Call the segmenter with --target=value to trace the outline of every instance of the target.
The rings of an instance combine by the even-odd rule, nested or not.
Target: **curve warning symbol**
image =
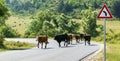
[[[104,5],[101,10],[97,17],[100,18],[112,18],[112,15],[108,9],[106,5]]]

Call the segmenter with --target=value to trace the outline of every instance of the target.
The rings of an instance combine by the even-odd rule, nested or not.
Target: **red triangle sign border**
[[[97,17],[98,18],[112,18],[112,15],[108,9],[106,5],[104,5],[100,11],[100,12]],[[106,8],[107,11],[110,16],[100,16],[104,8]]]

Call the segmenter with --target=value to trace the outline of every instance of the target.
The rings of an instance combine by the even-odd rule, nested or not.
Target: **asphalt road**
[[[84,57],[85,57],[94,52],[100,49],[100,44],[98,43],[92,42],[90,46],[86,45],[85,47],[84,42],[82,42],[78,44],[75,43],[75,41],[73,41],[73,44],[68,46],[69,47],[64,47],[63,45],[63,41],[62,44],[61,42],[62,46],[61,48],[58,47],[58,43],[57,42],[53,40],[49,40],[49,45],[48,43],[47,49],[43,49],[35,47],[30,49],[22,50],[16,50],[4,52],[0,52],[0,61],[78,61]],[[38,42],[34,40],[36,39],[27,39],[13,38],[15,39],[11,38],[13,39],[6,38],[7,41],[14,40],[14,41],[18,41],[27,42],[34,43],[36,44]]]

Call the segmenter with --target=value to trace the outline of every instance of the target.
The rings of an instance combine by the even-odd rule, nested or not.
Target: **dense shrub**
[[[4,26],[0,26],[0,31],[4,36],[5,37],[9,37],[7,38],[14,37],[19,37],[20,36],[16,31],[5,25]]]

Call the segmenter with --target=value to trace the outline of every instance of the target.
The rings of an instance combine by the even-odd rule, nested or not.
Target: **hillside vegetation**
[[[118,0],[103,0],[105,1],[97,0],[5,0],[7,4],[10,8],[9,9],[14,13],[19,14],[30,15],[36,13],[40,10],[44,10],[47,9],[57,12],[62,13],[73,16],[75,18],[79,18],[81,17],[79,13],[77,13],[82,11],[80,10],[89,9],[89,7],[93,8],[94,10],[99,9],[104,5],[102,4],[106,4],[113,12],[115,10],[112,10],[112,5],[110,4],[114,4],[112,3]]]
[[[75,31],[80,29],[76,29],[78,28],[82,29],[83,34],[84,33],[86,33],[90,34],[95,37],[96,36],[97,36],[102,32],[96,30],[96,28],[100,28],[98,27],[100,26],[96,25],[96,17],[99,11],[99,9],[104,5],[102,4],[106,4],[111,11],[114,16],[116,16],[113,18],[119,18],[119,14],[116,14],[116,8],[118,8],[119,7],[115,5],[119,3],[119,1],[117,0],[107,0],[102,1],[98,0],[5,0],[6,3],[10,10],[12,15],[19,15],[24,17],[25,16],[30,16],[32,21],[29,26],[26,27],[28,28],[22,27],[26,29],[28,29],[24,32],[23,30],[24,36],[25,37],[34,37],[38,34],[46,33],[47,31],[47,35],[51,37],[58,33],[80,33],[81,31]],[[71,21],[71,19],[73,19],[82,20],[79,22],[83,22],[82,24],[74,23],[77,21]],[[18,32],[23,35],[19,30]],[[13,28],[16,29],[16,27]],[[61,30],[62,28],[63,30],[63,31]],[[17,24],[20,25],[22,24]],[[66,24],[68,25],[63,25]],[[118,10],[117,12],[119,12]],[[24,24],[22,25],[24,26]],[[38,26],[39,25],[41,26]],[[62,25],[64,26],[61,26]],[[55,30],[52,30],[53,29]]]
[[[12,16],[7,19],[9,20],[6,20],[6,24],[10,26],[10,27],[16,31],[18,31],[16,32],[22,36],[24,35],[25,31],[29,25],[32,20],[28,17],[22,17],[16,16]]]

